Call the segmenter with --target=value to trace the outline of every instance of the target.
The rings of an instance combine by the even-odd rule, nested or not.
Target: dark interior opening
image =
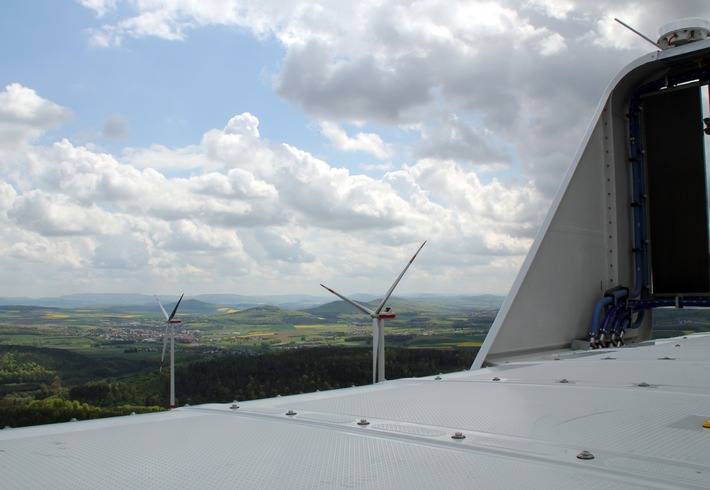
[[[708,222],[706,169],[704,145],[706,136],[704,130],[701,89],[698,85],[678,90],[661,91],[643,100],[643,117],[649,226],[652,284],[652,295],[708,294],[710,290],[710,264],[708,242]]]

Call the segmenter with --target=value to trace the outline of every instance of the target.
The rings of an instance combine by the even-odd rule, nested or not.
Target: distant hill
[[[17,305],[68,308],[99,307],[131,307],[132,312],[146,308],[151,309],[156,305],[154,296],[149,295],[113,293],[86,293],[49,297],[34,298],[24,297],[0,297],[0,306],[7,305]],[[208,294],[193,296],[187,294],[181,305],[181,310],[188,301],[197,301],[217,307],[230,307],[238,309],[244,309],[266,305],[273,305],[291,309],[300,309],[320,305],[330,300],[327,296],[320,297],[302,294],[295,294],[260,296],[247,296],[232,294]],[[159,299],[165,306],[169,304],[174,305],[179,296],[169,295],[159,295]],[[197,311],[201,308],[195,304]]]
[[[303,294],[270,295],[256,296],[249,296],[233,294],[204,294],[194,297],[205,302],[224,306],[228,306],[243,309],[266,305],[271,305],[278,306],[289,309],[301,309],[322,304],[329,299],[323,296],[315,296]]]
[[[245,310],[262,306],[274,306],[293,311],[300,310],[317,316],[331,317],[335,314],[357,313],[357,310],[341,301],[332,301],[332,297],[295,294],[260,296],[248,296],[232,294],[205,294],[194,296],[186,296],[180,306],[180,312],[191,314],[215,315],[223,312],[219,309],[226,307],[241,310]],[[154,296],[138,294],[106,293],[86,293],[47,298],[7,297],[0,298],[0,306],[44,307],[49,308],[93,308],[109,312],[141,312],[151,316],[160,316]],[[428,294],[389,298],[388,306],[404,311],[413,309],[445,312],[456,311],[475,311],[483,309],[498,309],[502,303],[504,296],[486,295],[444,295]],[[371,295],[353,295],[353,299],[373,309],[377,307],[381,299]],[[161,295],[159,297],[166,310],[171,310],[179,296]]]
[[[107,313],[143,313],[150,316],[162,316],[162,313],[154,298],[151,303],[136,305],[114,305],[110,306],[100,305],[95,305],[91,307]],[[179,308],[178,314],[207,315],[214,315],[222,313],[220,306],[195,299],[183,299]],[[164,302],[161,298],[161,302],[168,313],[174,308],[177,298]]]
[[[291,328],[295,325],[301,325],[323,323],[318,318],[307,312],[301,311],[283,309],[275,306],[268,305],[251,308],[237,312],[222,315],[211,319],[213,323],[227,323],[251,326],[261,326],[279,329]]]
[[[424,295],[415,297],[404,298],[392,296],[386,304],[398,315],[402,315],[415,313],[420,314],[439,315],[455,313],[467,313],[484,310],[498,310],[504,298],[500,296],[487,295],[475,296],[449,296]],[[341,315],[362,314],[359,310],[342,300],[338,300],[315,307],[301,310],[317,317],[334,319]],[[360,304],[374,311],[379,305],[381,298],[361,303]]]

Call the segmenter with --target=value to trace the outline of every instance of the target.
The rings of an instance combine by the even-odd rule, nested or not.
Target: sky
[[[661,1],[657,0],[453,0],[336,2],[312,0],[2,0],[0,12],[0,297],[34,297],[93,292],[196,295],[206,293],[327,295],[319,283],[344,293],[384,294],[422,242],[426,244],[396,290],[398,294],[506,294],[515,277],[609,81],[628,63],[656,48],[613,21],[616,17],[656,40],[660,26],[689,16],[710,19],[708,0]]]

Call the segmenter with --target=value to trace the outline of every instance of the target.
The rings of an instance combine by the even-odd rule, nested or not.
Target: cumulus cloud
[[[136,280],[139,275],[165,280],[199,280],[203,284],[232,284],[241,276],[292,278],[282,287],[295,287],[307,280],[317,284],[316,270],[327,276],[352,249],[364,251],[351,255],[350,267],[377,271],[377,260],[388,260],[386,251],[406,249],[426,238],[432,243],[473,258],[483,255],[521,256],[530,242],[524,226],[539,218],[528,208],[539,209],[540,196],[529,186],[502,188],[499,183],[483,184],[474,173],[462,170],[450,161],[427,159],[376,179],[331,166],[296,147],[267,141],[258,136],[258,118],[244,113],[229,120],[223,129],[208,130],[201,146],[190,150],[204,160],[219,159],[223,165],[219,171],[210,163],[196,175],[185,177],[167,175],[152,167],[139,168],[63,140],[38,154],[37,177],[33,190],[17,191],[9,182],[2,185],[0,196],[8,211],[5,218],[13,230],[2,238],[11,254],[0,261],[37,259],[39,250],[70,248],[81,238],[81,254],[72,253],[62,267],[74,267],[77,274],[89,269],[92,276],[101,277],[102,271],[119,271],[124,281]],[[454,275],[457,265],[443,257],[437,267]],[[330,245],[339,241],[344,248],[336,255]],[[174,149],[176,159],[184,150]]]
[[[421,128],[421,140],[414,145],[415,153],[419,158],[436,158],[456,161],[463,165],[476,167],[480,169],[505,167],[511,164],[512,157],[505,147],[505,142],[497,140],[495,136],[485,130],[480,122],[462,120],[454,114],[445,114],[438,120],[438,124],[432,124]]]
[[[256,233],[256,237],[259,243],[265,251],[270,259],[287,262],[301,264],[314,261],[316,257],[304,250],[301,240],[292,236],[284,232],[269,228],[262,228]]]
[[[336,149],[349,152],[356,151],[360,151],[371,154],[380,159],[385,159],[393,156],[393,151],[383,141],[380,136],[374,133],[366,133],[360,132],[351,138],[339,125],[326,121],[321,121],[320,126],[322,134],[327,138]]]
[[[0,92],[0,143],[3,149],[8,150],[20,146],[41,136],[46,130],[64,123],[72,117],[72,112],[67,108],[61,106],[40,96],[33,89],[25,87],[18,83],[13,83],[6,86],[4,91]]]

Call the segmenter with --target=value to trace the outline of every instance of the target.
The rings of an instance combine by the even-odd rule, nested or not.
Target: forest
[[[88,357],[60,349],[0,345],[0,376],[3,380],[4,399],[0,399],[0,428],[80,420],[161,410],[168,406],[169,373],[166,369],[159,373],[151,366],[141,366],[137,373],[121,360],[103,359],[101,366]],[[316,347],[268,351],[261,353],[236,353],[203,360],[176,364],[176,405],[245,400],[363,385],[371,382],[371,350],[366,348]],[[414,349],[386,348],[386,370],[388,379],[422,376],[468,369],[473,360],[476,350]]]

